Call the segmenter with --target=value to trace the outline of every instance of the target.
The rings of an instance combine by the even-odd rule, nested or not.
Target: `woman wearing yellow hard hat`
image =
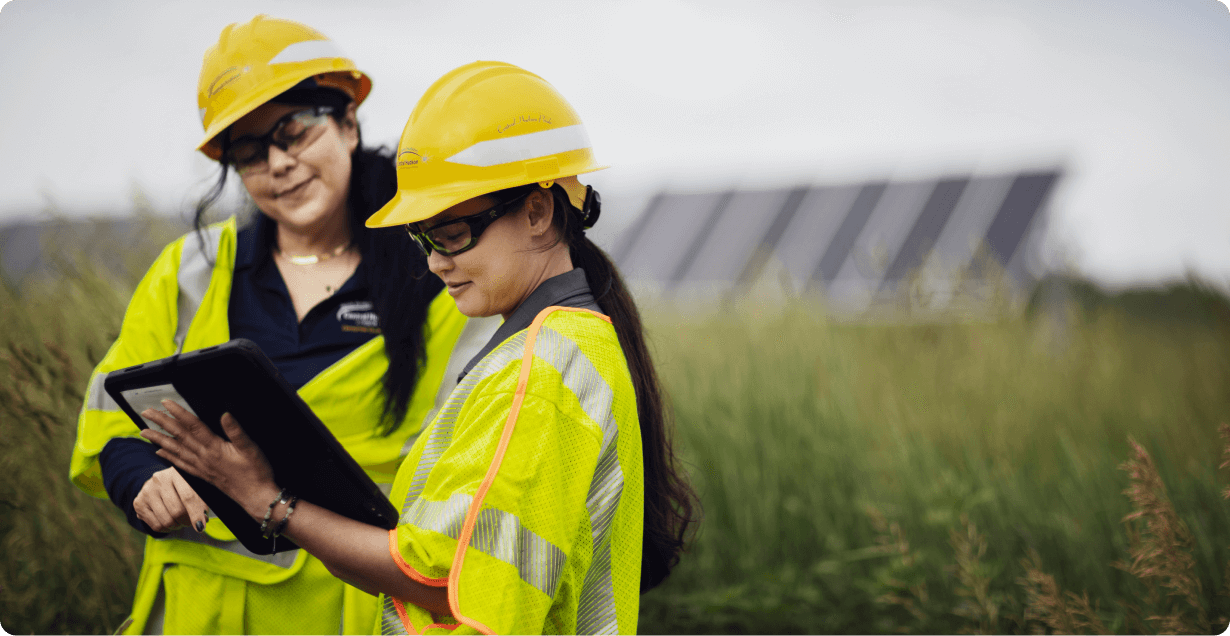
[[[196,230],[167,246],[135,291],[118,338],[94,372],[81,415],[71,468],[73,482],[92,495],[111,498],[148,538],[132,614],[123,631],[139,633],[364,633],[376,619],[376,598],[333,578],[321,561],[301,550],[261,556],[247,551],[219,519],[209,517],[205,505],[174,468],[137,435],[138,430],[102,389],[107,372],[240,337],[255,341],[372,479],[388,487],[429,414],[442,405],[455,383],[456,369],[447,371],[450,358],[459,367],[489,337],[495,322],[466,321],[404,232],[366,229],[362,222],[395,194],[396,179],[391,151],[364,148],[354,111],[371,90],[371,81],[322,34],[299,23],[258,16],[247,23],[228,25],[204,57],[197,99],[206,136],[197,149],[222,164],[218,182],[197,208]],[[252,221],[239,227],[234,219],[203,227],[202,215],[220,196],[231,173],[240,179],[255,208]]]
[[[275,502],[272,516],[290,516],[283,533],[322,560],[337,575],[381,596],[381,633],[448,631],[452,633],[634,633],[641,592],[659,583],[674,565],[693,517],[695,497],[674,461],[659,387],[634,303],[610,259],[584,235],[601,212],[597,193],[577,181],[577,175],[599,170],[583,125],[572,107],[544,79],[508,63],[478,62],[455,69],[436,82],[415,107],[398,147],[398,195],[368,220],[369,227],[406,226],[466,316],[502,316],[505,322],[465,368],[447,403],[417,441],[394,481],[393,501],[401,507],[400,525],[392,532],[361,524],[301,500],[292,512]],[[231,417],[222,422],[233,444],[213,435],[191,413],[175,408],[170,416],[148,412],[180,439],[144,432],[174,464],[217,485],[259,519],[267,513],[269,497],[280,492],[262,456]]]

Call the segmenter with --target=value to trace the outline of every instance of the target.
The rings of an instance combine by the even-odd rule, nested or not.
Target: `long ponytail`
[[[672,443],[672,423],[664,404],[664,395],[647,344],[639,311],[618,270],[609,256],[586,236],[567,194],[560,185],[554,185],[550,190],[554,200],[553,223],[559,231],[560,239],[568,245],[573,265],[584,269],[588,283],[598,305],[611,320],[627,362],[635,391],[642,443],[645,490],[641,588],[642,593],[659,585],[677,564],[687,541],[699,520],[700,504],[677,460]],[[501,198],[522,193],[536,185],[495,194]]]

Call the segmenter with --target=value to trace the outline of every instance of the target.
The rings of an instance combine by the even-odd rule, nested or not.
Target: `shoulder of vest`
[[[535,319],[530,328],[531,331],[540,326],[549,323],[553,325],[584,324],[594,321],[600,321],[611,325],[611,319],[604,314],[587,309],[556,306],[552,306],[542,310]]]
[[[166,251],[175,253],[180,258],[181,264],[185,256],[190,257],[195,255],[187,250],[193,250],[196,255],[200,255],[203,241],[205,247],[204,251],[212,261],[225,247],[233,256],[238,234],[237,220],[234,215],[224,220],[207,225],[198,231],[194,229],[180,236],[171,243]]]
[[[575,308],[554,307],[545,309],[534,323],[542,327],[550,327],[561,335],[571,339],[578,335],[585,334],[587,341],[594,342],[592,336],[602,334],[614,338],[613,343],[618,347],[618,342],[611,319],[606,315],[588,310]]]

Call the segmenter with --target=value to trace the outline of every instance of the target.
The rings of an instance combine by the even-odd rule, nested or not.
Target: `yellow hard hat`
[[[581,210],[587,191],[574,176],[606,168],[595,161],[588,136],[578,114],[554,87],[537,75],[508,63],[481,61],[461,66],[438,79],[418,102],[401,136],[396,160],[398,191],[394,198],[366,221],[368,227],[393,226],[425,220],[462,201],[508,188],[535,183],[548,187],[556,182],[566,190],[573,205]]]
[[[339,51],[334,43],[318,31],[296,22],[257,15],[246,23],[229,25],[222,30],[218,43],[205,52],[198,88],[198,101],[205,137],[197,148],[212,159],[220,160],[221,148],[216,139],[226,128],[248,113],[304,80],[314,77],[317,86],[341,90],[350,96],[356,105],[360,104],[371,90],[371,80],[356,68],[353,62]]]

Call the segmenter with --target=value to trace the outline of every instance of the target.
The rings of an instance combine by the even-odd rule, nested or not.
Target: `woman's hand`
[[[161,447],[157,454],[171,462],[177,467],[212,484],[256,517],[263,516],[269,499],[278,493],[268,461],[229,413],[222,416],[221,425],[231,442],[213,434],[196,416],[172,401],[165,399],[162,403],[168,413],[149,408],[141,415],[153,421],[175,437],[168,436],[151,429],[141,431],[141,436]]]
[[[202,531],[207,520],[205,504],[173,466],[154,473],[144,484],[134,500],[133,505],[136,516],[156,532],[168,532],[184,526],[193,526],[198,532]]]

